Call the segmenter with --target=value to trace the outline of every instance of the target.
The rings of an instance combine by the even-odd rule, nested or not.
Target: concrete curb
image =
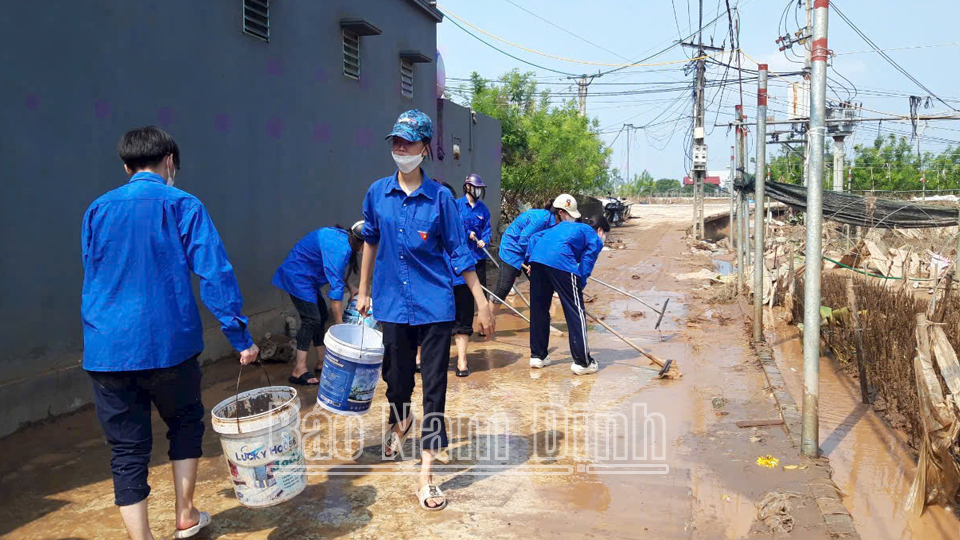
[[[852,516],[842,502],[839,489],[831,479],[831,471],[828,458],[823,457],[816,459],[803,458],[803,462],[811,466],[814,477],[807,485],[810,494],[814,499],[826,524],[828,533],[833,537],[859,539]],[[799,408],[787,389],[784,379],[775,361],[772,350],[767,345],[756,345],[755,350],[777,403],[785,426],[793,444],[799,454],[801,430],[801,416]]]

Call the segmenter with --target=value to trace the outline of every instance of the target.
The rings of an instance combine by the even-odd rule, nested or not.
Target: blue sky
[[[697,26],[698,2],[691,0],[655,1],[579,0],[442,0],[438,5],[476,27],[507,41],[554,56],[585,62],[617,65],[644,58],[691,34]],[[646,168],[656,177],[681,178],[685,173],[685,141],[692,104],[689,90],[628,95],[600,95],[611,92],[638,91],[692,81],[692,76],[683,73],[685,51],[677,46],[647,62],[666,65],[628,68],[596,79],[587,101],[588,116],[599,119],[604,140],[614,148],[612,167],[626,169],[626,132],[616,134],[624,123],[650,127],[632,132],[629,168],[633,174]],[[960,51],[960,38],[956,34],[956,16],[946,11],[947,1],[917,0],[908,3],[885,0],[845,0],[835,4],[882,49],[924,46],[933,47],[887,51],[905,70],[954,107],[960,108],[960,79],[954,66]],[[847,98],[854,85],[858,92],[854,100],[864,105],[863,117],[875,117],[885,113],[908,114],[908,95],[928,95],[873,51],[836,13],[830,13],[829,48],[834,51],[828,99]],[[440,24],[438,40],[450,88],[474,71],[492,79],[513,68],[535,72],[543,87],[562,94],[576,93],[567,76],[530,66],[488,47],[453,24],[454,19]],[[730,0],[731,7],[739,4],[741,45],[744,52],[756,61],[769,63],[771,71],[788,72],[803,68],[780,53],[775,40],[783,31],[795,32],[804,22],[804,11],[792,0]],[[708,92],[707,138],[710,170],[728,168],[733,135],[724,127],[713,127],[715,120],[722,123],[733,118],[733,105],[740,102],[739,87],[728,86],[721,96],[716,88]],[[506,52],[544,67],[576,75],[614,68],[563,61],[528,52],[492,38],[460,22],[466,29]],[[960,141],[960,121],[932,121],[921,131],[921,150],[940,151],[951,141]],[[800,79],[771,77],[769,116],[785,118],[786,82]],[[704,42],[729,46],[729,25],[725,16],[704,31]],[[755,119],[756,81],[743,83],[743,100],[748,117]],[[861,126],[854,135],[854,145],[873,140],[879,132],[877,123]],[[725,11],[725,0],[704,0],[704,22]],[[884,122],[879,131],[909,133],[910,123]],[[720,66],[708,68],[707,81],[722,79],[724,69]],[[943,103],[935,102],[924,114],[951,111]],[[550,24],[557,25],[595,44],[589,44]],[[756,68],[752,61],[744,59],[744,68]],[[750,156],[755,152],[755,139],[750,138]],[[769,145],[768,154],[780,151],[777,145]],[[520,6],[550,22],[544,21],[512,4]],[[802,56],[802,46],[793,49]]]

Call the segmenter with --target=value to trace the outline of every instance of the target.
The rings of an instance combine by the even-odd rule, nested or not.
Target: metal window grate
[[[413,72],[414,66],[410,61],[401,59],[400,64],[400,70],[401,94],[404,98],[411,99],[413,98],[414,86]]]
[[[268,42],[270,37],[269,26],[269,0],[242,0],[243,31],[244,33]]]
[[[343,72],[345,76],[354,79],[359,80],[360,72],[360,39],[357,33],[346,29],[342,29],[343,41]]]

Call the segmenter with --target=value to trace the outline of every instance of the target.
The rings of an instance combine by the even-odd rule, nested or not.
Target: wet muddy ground
[[[451,501],[446,511],[421,512],[415,499],[417,460],[383,462],[378,452],[385,421],[382,383],[370,414],[358,418],[330,417],[314,406],[317,388],[301,389],[304,439],[309,475],[307,490],[289,502],[266,509],[248,509],[237,503],[216,434],[207,426],[196,494],[197,506],[213,515],[213,523],[197,539],[426,538],[533,538],[556,537],[637,538],[778,538],[757,521],[755,504],[771,491],[792,493],[794,528],[789,538],[827,538],[822,518],[804,486],[811,469],[782,467],[798,464],[798,453],[781,426],[740,429],[736,421],[778,418],[776,405],[745,335],[746,318],[740,305],[712,306],[693,293],[703,284],[673,276],[713,267],[709,256],[692,254],[683,238],[692,210],[686,206],[635,206],[635,218],[609,236],[622,239],[627,249],[602,252],[595,275],[656,305],[672,299],[659,333],[652,328],[657,317],[634,301],[592,283],[587,289],[589,311],[658,356],[675,360],[685,376],[678,380],[659,380],[647,360],[598,326],[590,326],[590,347],[601,368],[595,376],[575,377],[571,372],[566,336],[551,336],[552,367],[530,371],[526,323],[502,310],[494,340],[470,342],[469,378],[450,377],[447,400],[451,445],[440,462],[436,479]],[[0,537],[14,539],[109,539],[126,537],[113,501],[108,448],[90,409],[21,431],[0,441],[0,495]],[[173,526],[173,493],[163,424],[155,415],[150,507],[155,535],[169,535]],[[235,392],[237,366],[231,360],[204,367],[204,403],[208,409]],[[241,389],[266,384],[258,370],[244,371]],[[755,462],[760,455],[779,457],[781,467],[763,468]],[[284,380],[288,366],[268,365],[273,380]],[[567,330],[555,305],[554,325]],[[415,412],[419,412],[419,387],[414,396]]]
[[[903,434],[893,429],[870,406],[861,404],[859,382],[837,368],[833,359],[823,357],[821,361],[820,391],[819,398],[821,451],[829,460],[834,472],[833,479],[843,492],[843,503],[850,511],[862,538],[943,540],[960,538],[960,522],[956,508],[950,509],[939,506],[928,506],[921,517],[904,510],[903,505],[916,474],[915,453],[909,447]],[[766,328],[767,342],[774,344],[775,358],[791,394],[798,403],[802,393],[802,347],[797,327],[778,322],[783,312],[778,311],[777,324]]]

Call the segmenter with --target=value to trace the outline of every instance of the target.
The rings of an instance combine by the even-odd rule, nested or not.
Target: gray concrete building
[[[25,423],[74,410],[90,401],[90,382],[78,365],[82,355],[80,225],[84,211],[95,198],[127,181],[115,149],[120,136],[131,127],[154,124],[168,130],[179,143],[183,159],[176,185],[204,201],[223,239],[239,279],[254,336],[282,331],[284,314],[293,313],[284,294],[270,285],[271,275],[292,245],[311,229],[359,220],[361,199],[370,183],[395,171],[384,136],[400,112],[416,107],[430,114],[438,125],[434,162],[426,164],[427,173],[461,188],[463,176],[477,171],[490,186],[486,200],[496,221],[499,217],[500,173],[500,126],[497,121],[436,98],[436,27],[442,16],[427,0],[129,0],[10,2],[1,10],[0,71],[0,143],[5,209],[0,214],[2,280],[0,284],[0,408],[0,437]],[[205,313],[206,360],[232,351],[212,317]]]

